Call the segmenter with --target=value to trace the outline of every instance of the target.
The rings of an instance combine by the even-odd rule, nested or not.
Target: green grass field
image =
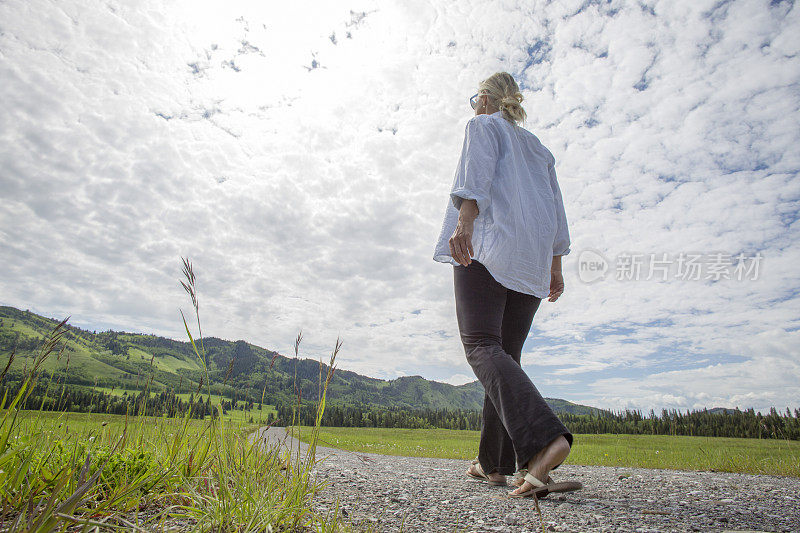
[[[118,436],[126,425],[126,417],[122,415],[99,413],[89,413],[22,410],[20,414],[20,422],[28,432],[38,429],[56,433],[67,432],[75,436],[88,437],[99,432],[109,436]],[[127,420],[129,428],[135,425],[141,425],[146,431],[148,438],[165,433],[164,429],[180,424],[180,419],[163,417],[157,417],[129,416]],[[254,417],[254,424],[226,416],[224,420],[226,424],[231,424],[239,433],[248,434],[260,426],[258,418]],[[204,419],[190,419],[188,427],[194,431],[199,431],[209,422],[209,416]]]
[[[126,417],[122,415],[99,413],[56,412],[23,410],[20,414],[19,424],[24,428],[23,433],[31,434],[40,431],[54,441],[67,435],[79,440],[85,440],[95,436],[100,442],[110,442],[121,434],[126,424]],[[143,436],[143,441],[156,446],[162,440],[173,436],[176,427],[180,426],[180,418],[129,416],[127,420],[129,432]],[[256,429],[260,424],[247,424],[225,418],[225,423],[231,423],[230,428],[241,434],[248,434]],[[189,420],[189,431],[194,434],[200,433],[210,419],[194,419]]]
[[[74,351],[70,353],[70,367],[77,375],[112,377],[123,378],[124,374],[121,370],[96,359],[91,356],[91,352],[81,343],[77,341],[66,341]],[[17,354],[10,368],[18,370],[30,367],[33,362],[35,354],[27,353]],[[59,360],[54,356],[46,359],[42,364],[42,368],[52,372],[66,367],[66,354]],[[0,354],[0,364],[6,366],[10,354]],[[29,331],[30,328],[19,328],[23,331]]]
[[[180,369],[201,370],[202,366],[193,360],[184,360],[173,356],[163,355],[157,358],[153,358],[153,364],[160,370],[171,372],[175,372]],[[149,363],[152,355],[137,348],[129,348],[128,353],[130,360]]]
[[[573,450],[565,464],[716,471],[795,476],[800,478],[800,442],[782,440],[650,435],[580,434],[574,436]],[[476,431],[433,429],[342,428],[322,427],[319,434],[319,445],[355,451],[408,456],[465,459],[474,458],[477,454],[480,433]],[[308,428],[301,428],[301,440],[309,433]]]

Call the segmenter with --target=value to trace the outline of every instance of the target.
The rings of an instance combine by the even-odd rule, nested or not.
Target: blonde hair
[[[479,83],[479,95],[485,94],[489,96],[490,103],[502,111],[503,118],[515,125],[526,120],[527,115],[521,104],[524,98],[519,89],[518,85],[512,76],[506,72],[497,72]]]

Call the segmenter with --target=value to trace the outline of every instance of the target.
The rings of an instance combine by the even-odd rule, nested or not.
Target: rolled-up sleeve
[[[562,195],[557,179],[554,162],[549,168],[551,187],[553,193],[555,205],[556,219],[556,232],[553,247],[553,255],[566,255],[570,253],[570,239],[567,220]]]
[[[463,146],[450,194],[451,200],[456,209],[460,209],[463,199],[474,199],[478,206],[479,214],[484,213],[490,208],[490,189],[495,173],[498,156],[498,149],[499,141],[491,125],[481,119],[481,115],[472,118],[467,122]]]

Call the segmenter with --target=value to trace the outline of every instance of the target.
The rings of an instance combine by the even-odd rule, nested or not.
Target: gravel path
[[[555,480],[577,480],[583,482],[584,490],[563,494],[553,494],[539,502],[545,531],[607,531],[611,532],[690,531],[800,531],[800,479],[789,477],[652,469],[565,465],[552,472]],[[462,460],[404,457],[347,451],[317,446],[318,462],[313,472],[318,481],[327,481],[330,485],[315,497],[314,508],[323,512],[334,509],[337,497],[345,520],[386,532],[488,532],[499,531],[530,532],[543,531],[533,498],[513,499],[506,495],[514,486],[502,487],[491,487],[466,475],[469,461]],[[308,446],[288,436],[284,428],[270,427],[252,434],[270,442],[280,442],[291,451],[304,453]]]

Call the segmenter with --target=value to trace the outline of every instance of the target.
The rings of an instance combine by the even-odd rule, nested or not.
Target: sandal
[[[518,471],[518,474],[523,474],[515,478],[512,484],[518,487],[525,483],[524,475],[528,471],[525,469]],[[553,483],[552,479],[549,475],[545,480],[545,484]]]
[[[519,487],[523,485],[525,481],[524,474],[527,473],[527,469],[522,469],[517,473],[523,474],[513,480],[511,483],[517,487]],[[554,483],[552,479],[549,475],[545,481],[546,484]],[[539,499],[543,499],[547,497],[547,493],[542,495],[538,496]]]
[[[473,464],[476,468],[478,474],[473,473],[471,469],[472,468],[468,469],[467,474],[472,477],[481,481],[486,481],[489,485],[494,486],[507,486],[507,481],[498,481],[490,479],[484,472],[479,462],[475,462],[471,464]]]
[[[513,498],[522,498],[534,496],[538,499],[543,497],[550,493],[561,492],[568,492],[582,489],[583,485],[579,482],[569,481],[571,482],[552,482],[544,483],[529,473],[526,472],[523,479],[534,486],[526,492],[516,494],[509,491],[509,496]]]

